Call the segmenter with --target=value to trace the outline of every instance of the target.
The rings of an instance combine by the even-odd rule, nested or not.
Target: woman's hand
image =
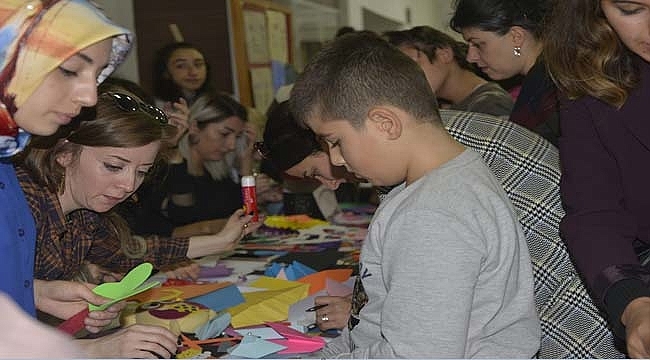
[[[69,318],[88,307],[88,303],[99,305],[109,302],[111,300],[96,294],[91,290],[95,285],[76,282],[66,281],[54,281],[34,280],[35,303],[37,308],[42,311],[64,320]],[[95,333],[111,323],[119,314],[122,309],[127,305],[123,301],[113,305],[104,311],[91,311],[84,321],[85,326],[88,331]]]
[[[253,175],[253,167],[255,158],[254,155],[256,152],[254,149],[254,144],[257,138],[257,131],[256,126],[249,122],[245,125],[241,135],[245,141],[243,149],[239,149],[237,152],[237,156],[239,165],[239,171],[242,176],[247,175]]]
[[[179,98],[178,101],[173,103],[169,102],[165,103],[162,110],[164,111],[168,118],[169,124],[175,126],[177,129],[177,133],[169,142],[169,146],[173,147],[177,146],[180,139],[185,133],[189,127],[189,115],[190,113],[188,105],[184,98]]]
[[[162,327],[136,324],[120,330],[114,333],[94,339],[88,340],[76,340],[90,357],[99,358],[170,358],[176,353],[178,346],[177,341],[178,337],[170,331]]]
[[[322,330],[337,329],[341,329],[347,326],[351,310],[351,296],[342,297],[336,296],[317,296],[314,301],[315,305],[327,304],[327,306],[317,310],[315,315],[316,317],[316,325]]]
[[[239,242],[242,239],[247,235],[256,231],[263,223],[263,218],[256,222],[251,222],[252,215],[244,215],[244,210],[238,209],[233,213],[224,227],[219,233],[218,235],[222,237],[224,242],[228,246],[228,250],[232,250]]]
[[[629,358],[650,358],[650,297],[640,297],[629,303],[625,309],[621,317],[621,321],[625,325],[626,333],[626,345]]]
[[[198,279],[200,271],[200,266],[196,263],[192,262],[191,264],[185,264],[181,266],[165,271],[165,274],[168,279],[190,279],[195,281]]]
[[[277,202],[283,200],[282,188],[271,178],[265,174],[259,174],[255,177],[256,185],[256,195],[259,203],[264,204],[262,203]]]
[[[257,222],[251,222],[252,215],[244,215],[243,209],[238,209],[230,217],[221,231],[217,234],[196,236],[191,237],[187,253],[187,258],[194,258],[217,253],[222,253],[234,249],[240,241],[247,235],[255,231],[264,223],[262,218]]]

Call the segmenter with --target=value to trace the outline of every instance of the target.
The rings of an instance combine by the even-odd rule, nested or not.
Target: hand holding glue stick
[[[256,193],[255,178],[254,176],[243,176],[241,180],[242,191],[242,195],[244,207],[245,214],[254,216],[251,220],[253,222],[259,221],[259,217],[258,213]]]

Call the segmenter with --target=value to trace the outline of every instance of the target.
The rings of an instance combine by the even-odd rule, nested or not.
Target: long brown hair
[[[576,99],[586,95],[594,97],[616,107],[622,106],[626,100],[630,90],[638,85],[639,77],[634,61],[634,54],[626,48],[603,14],[599,0],[556,0],[552,11],[546,22],[548,30],[544,37],[544,50],[543,55],[550,74],[560,90],[564,92],[570,99]]]
[[[97,106],[85,110],[69,124],[59,129],[55,135],[45,137],[35,136],[26,150],[16,161],[30,173],[35,182],[45,187],[50,191],[58,194],[62,193],[65,169],[56,159],[63,154],[72,154],[73,162],[77,162],[84,146],[93,147],[108,147],[131,148],[144,146],[156,141],[161,142],[174,135],[176,129],[170,125],[163,124],[144,111],[126,111],[119,107],[111,93],[104,93],[98,97]],[[127,256],[136,257],[142,256],[142,242],[132,238],[127,224],[116,214],[110,211],[105,214],[108,218],[113,229],[122,244],[122,248]],[[128,95],[136,101],[141,102],[135,95]],[[159,151],[156,162],[164,156]]]

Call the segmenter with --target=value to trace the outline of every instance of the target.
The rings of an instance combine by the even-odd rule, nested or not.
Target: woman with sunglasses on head
[[[610,325],[621,339],[625,339],[628,357],[650,358],[650,268],[648,264],[650,249],[650,191],[646,182],[650,174],[650,123],[648,119],[650,92],[650,0],[621,1],[611,0],[563,0],[556,2],[553,14],[549,18],[549,28],[555,30],[546,34],[545,57],[553,78],[562,92],[560,153],[562,165],[561,193],[567,213],[562,221],[561,230],[579,270],[589,286],[593,297],[608,316]]]
[[[556,89],[547,72],[541,56],[543,49],[542,37],[543,31],[543,22],[551,0],[456,0],[455,10],[450,23],[451,28],[460,33],[469,45],[467,56],[469,62],[475,64],[488,76],[494,80],[505,80],[518,75],[523,76],[522,86],[509,119],[514,122],[539,134],[557,146],[559,134],[558,110]],[[552,33],[557,29],[549,28]],[[565,13],[561,16],[571,16]]]
[[[35,277],[48,280],[70,280],[78,274],[84,262],[89,262],[114,272],[123,273],[143,261],[148,261],[158,268],[185,260],[231,249],[245,235],[256,227],[247,225],[251,216],[244,216],[241,210],[234,215],[220,234],[193,238],[167,239],[131,237],[128,228],[116,218],[111,219],[106,215],[113,207],[133,194],[152,167],[156,164],[163,141],[174,135],[174,127],[167,124],[167,117],[162,111],[127,93],[102,93],[95,108],[88,109],[75,119],[75,124],[61,128],[59,136],[65,133],[65,137],[34,138],[16,171],[38,226]],[[176,352],[175,335],[161,329],[150,327],[129,327],[108,336],[85,342],[89,353],[101,357],[141,357],[146,350],[167,358]]]
[[[57,284],[33,280],[35,241],[35,224],[21,190],[9,157],[21,151],[29,139],[29,134],[52,135],[60,126],[69,122],[85,106],[93,106],[96,101],[96,86],[122,62],[130,46],[130,35],[128,31],[114,25],[90,3],[84,1],[54,0],[31,1],[23,0],[9,0],[0,2],[0,46],[3,50],[0,60],[0,190],[0,248],[0,291],[6,293],[29,315],[34,316],[36,308],[60,317],[66,317],[83,309],[88,303],[101,304],[108,300],[94,294],[88,287],[78,283],[68,283],[64,290]],[[107,311],[90,313],[85,322],[89,330],[96,331],[116,316],[122,306],[114,306]],[[55,348],[44,350],[40,356],[61,356],[65,353]],[[75,23],[75,31],[69,31],[71,23]]]
[[[467,45],[455,40],[448,35],[428,26],[417,26],[408,30],[386,32],[384,35],[390,43],[397,47],[408,56],[418,63],[424,72],[429,83],[437,98],[449,103],[448,109],[484,113],[496,116],[508,118],[513,108],[513,99],[498,83],[487,81],[475,73],[475,68],[466,60],[467,52]]]
[[[190,123],[188,132],[179,142],[179,158],[177,163],[172,164],[165,184],[168,197],[164,211],[175,226],[180,226],[201,221],[227,217],[234,211],[242,207],[241,188],[238,177],[253,174],[253,146],[256,135],[253,125],[248,123],[246,109],[240,104],[229,96],[224,94],[209,94],[199,98],[190,108]],[[272,189],[270,185],[263,186],[259,183],[256,188],[258,196],[258,201],[262,202]],[[242,151],[235,153],[237,144],[244,145]]]

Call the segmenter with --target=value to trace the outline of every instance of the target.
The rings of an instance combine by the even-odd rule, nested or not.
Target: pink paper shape
[[[308,336],[294,329],[279,323],[266,323],[266,325],[272,328],[286,339],[280,339],[266,340],[276,344],[281,345],[286,347],[286,349],[279,351],[278,354],[291,354],[310,353],[322,349],[325,345],[324,339],[318,336]]]

